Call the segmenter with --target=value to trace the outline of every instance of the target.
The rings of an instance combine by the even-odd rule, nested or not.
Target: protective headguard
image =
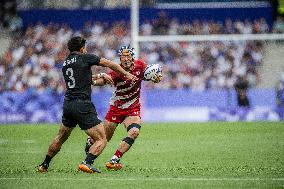
[[[132,48],[129,46],[121,46],[119,50],[118,51],[118,55],[120,56],[125,55],[126,56],[130,55],[134,58],[135,53],[134,52],[134,48]]]

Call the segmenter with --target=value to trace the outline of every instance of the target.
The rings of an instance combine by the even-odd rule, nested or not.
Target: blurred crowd
[[[220,34],[251,34],[265,33],[269,32],[269,27],[264,18],[262,18],[252,21],[246,20],[243,22],[239,20],[233,22],[230,18],[226,19],[225,23],[219,22],[210,21],[194,20],[191,22],[183,23],[179,23],[178,19],[172,19],[168,18],[165,12],[161,11],[159,14],[158,18],[152,21],[147,21],[141,25],[140,34],[143,35],[197,35]]]
[[[163,73],[164,77],[162,81],[158,84],[147,83],[147,88],[177,89],[182,88],[189,88],[198,90],[202,90],[216,88],[232,88],[238,79],[244,77],[248,80],[250,86],[256,86],[259,81],[258,69],[262,62],[263,54],[263,44],[260,42],[250,41],[252,42],[220,42],[185,42],[165,44],[166,43],[160,43],[142,44],[142,48],[141,57],[147,57],[148,63],[156,63],[163,64]]]
[[[89,22],[79,31],[74,31],[69,27],[50,23],[46,26],[39,23],[34,26],[29,26],[22,35],[15,37],[10,47],[3,57],[0,58],[0,91],[6,90],[19,91],[23,91],[29,88],[34,88],[40,91],[45,90],[51,90],[60,92],[64,91],[65,86],[61,72],[62,63],[68,52],[66,45],[69,38],[74,35],[81,35],[87,39],[87,52],[119,62],[119,58],[116,51],[121,45],[130,44],[130,24],[123,21],[119,21],[110,25],[106,23],[96,22],[93,23]],[[212,88],[233,88],[234,84],[239,77],[246,77],[251,87],[258,84],[258,67],[261,66],[263,57],[263,46],[262,42],[256,41],[218,41],[216,42],[175,42],[167,43],[145,42],[141,43],[140,48],[140,58],[149,64],[157,63],[163,65],[164,78],[161,83],[155,85],[149,82],[145,82],[146,88],[156,88],[167,89],[188,88],[200,90]],[[168,19],[162,11],[159,18],[153,21],[146,22],[141,25],[140,35],[170,34],[168,35],[185,34],[207,34],[262,33],[269,32],[269,28],[264,19],[252,21],[232,21],[228,19],[224,24],[211,21],[207,22],[198,20],[186,23],[180,23],[174,19]],[[106,72],[106,70],[97,67],[92,71],[97,72]]]
[[[34,88],[40,91],[46,90],[55,90],[59,92],[64,91],[65,86],[61,71],[62,63],[69,52],[67,48],[67,42],[72,35],[79,35],[84,36],[87,40],[87,48],[88,52],[119,62],[119,61],[116,51],[121,44],[130,44],[130,35],[129,28],[125,28],[125,23],[123,22],[118,22],[110,26],[104,23],[88,23],[79,31],[72,31],[69,27],[50,23],[49,25],[45,26],[39,23],[38,25],[28,27],[22,36],[15,37],[8,50],[0,60],[0,91],[6,90],[23,91],[29,88]],[[93,72],[105,72],[107,71],[98,67]]]

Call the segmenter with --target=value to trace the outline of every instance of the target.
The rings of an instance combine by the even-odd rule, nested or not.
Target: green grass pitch
[[[284,188],[284,122],[272,123],[268,122],[246,123],[241,122],[235,123],[216,123],[191,123],[143,124],[140,136],[132,148],[121,160],[125,167],[119,171],[108,171],[104,168],[104,164],[113,154],[120,140],[127,135],[122,125],[118,127],[115,135],[102,154],[95,162],[95,166],[104,172],[100,174],[88,174],[76,171],[78,164],[85,158],[84,147],[86,136],[80,129],[76,128],[57,156],[53,159],[48,173],[43,174],[36,172],[35,167],[42,161],[51,140],[58,131],[58,126],[54,125],[0,125],[0,188],[117,188],[140,188],[172,188]]]

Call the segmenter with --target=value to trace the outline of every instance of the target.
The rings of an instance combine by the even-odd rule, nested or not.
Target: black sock
[[[88,153],[86,158],[85,161],[87,164],[92,165],[94,161],[97,157],[97,156],[90,153]]]
[[[52,157],[48,155],[46,155],[44,162],[41,164],[45,164],[49,165],[50,162],[53,157]]]

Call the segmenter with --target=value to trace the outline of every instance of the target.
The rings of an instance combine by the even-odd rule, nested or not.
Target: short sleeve
[[[95,55],[91,54],[85,54],[83,57],[83,61],[87,63],[89,66],[98,65],[99,65],[100,60],[101,58]]]
[[[139,63],[142,68],[143,72],[143,74],[147,66],[147,63],[143,62],[144,61],[139,60]]]

